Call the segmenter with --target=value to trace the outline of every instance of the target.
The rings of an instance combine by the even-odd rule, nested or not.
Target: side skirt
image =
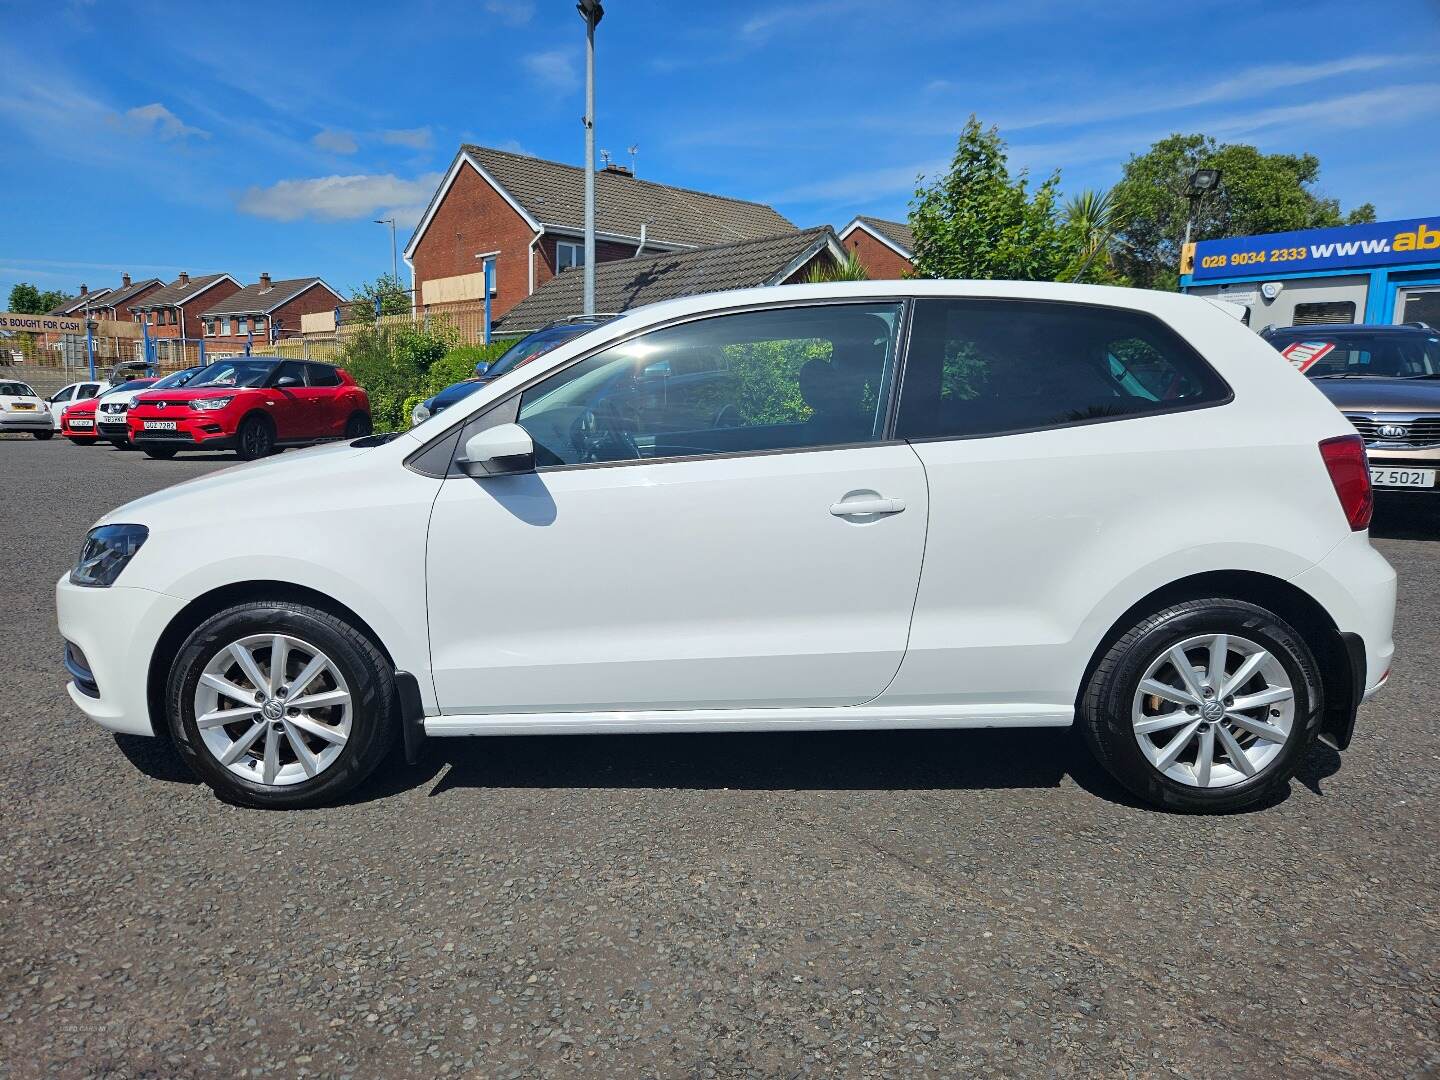
[[[731,710],[520,714],[456,714],[425,717],[422,728],[428,737],[605,733],[628,734],[687,732],[793,730],[862,730],[1021,727],[1069,727],[1073,722],[1073,707],[1022,704],[994,706],[855,707],[795,709],[735,709]]]

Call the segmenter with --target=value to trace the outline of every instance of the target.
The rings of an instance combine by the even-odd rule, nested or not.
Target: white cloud
[[[346,155],[355,153],[358,149],[358,144],[354,136],[347,131],[327,128],[315,134],[311,139],[312,144],[323,151]]]
[[[158,102],[145,105],[129,109],[116,119],[120,125],[135,133],[156,135],[164,141],[193,137],[208,139],[211,133],[186,124],[168,108]]]
[[[811,22],[837,15],[856,8],[868,6],[867,0],[820,0],[820,2],[801,3],[773,6],[763,13],[753,16],[740,25],[740,35],[750,39],[762,38],[778,28]]]
[[[534,3],[527,0],[486,0],[484,6],[487,13],[494,15],[501,21],[511,25],[521,25],[528,22],[534,14]]]
[[[428,149],[431,145],[433,140],[431,128],[426,126],[409,129],[394,129],[382,131],[380,137],[385,144],[402,146],[418,150]]]
[[[530,54],[522,58],[523,65],[533,79],[554,91],[560,92],[573,90],[579,86],[580,78],[574,55],[569,50],[557,49]]]
[[[415,221],[440,182],[441,174],[432,172],[408,181],[392,175],[355,175],[283,180],[267,187],[254,186],[241,193],[236,204],[239,210],[250,215],[280,221],[293,221],[302,219],[339,220],[362,218],[380,211],[394,214],[398,221]]]

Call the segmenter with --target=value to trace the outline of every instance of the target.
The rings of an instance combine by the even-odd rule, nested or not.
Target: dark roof
[[[179,278],[132,306],[132,310],[147,310],[166,307],[172,307],[184,303],[219,280],[231,277],[226,273],[192,276],[186,285],[182,285]]]
[[[159,278],[148,278],[111,291],[104,296],[102,307],[114,307],[124,303],[134,297],[155,286],[163,284]]]
[[[860,215],[854,220],[862,224],[871,232],[887,240],[904,251],[908,257],[914,252],[914,237],[909,224]]]
[[[219,303],[202,310],[201,315],[206,316],[221,314],[266,314],[288,302],[312,286],[318,284],[330,292],[335,292],[318,277],[308,277],[272,281],[267,287],[258,283],[246,286]],[[338,302],[344,300],[336,293]]]
[[[647,304],[690,295],[779,283],[787,270],[793,270],[826,246],[839,244],[829,225],[759,239],[635,259],[624,259],[597,263],[595,270],[595,310],[616,313]],[[496,327],[507,333],[526,332],[579,313],[583,304],[583,269],[567,270],[546,282],[497,321]]]
[[[92,306],[97,306],[97,301],[102,301],[113,291],[107,288],[94,290],[84,295],[78,295],[69,299],[59,306],[46,314],[53,315],[67,315],[84,308],[88,304]]]
[[[596,174],[596,232],[636,238],[647,221],[646,239],[674,245],[703,246],[766,237],[794,228],[793,224],[768,205],[671,186],[601,169]],[[562,229],[582,230],[584,223],[584,170],[579,167],[468,144],[462,147],[537,223]]]

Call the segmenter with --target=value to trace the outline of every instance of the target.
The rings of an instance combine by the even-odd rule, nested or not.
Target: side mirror
[[[296,387],[301,385],[301,380],[291,376],[285,376],[276,380],[275,387],[282,388]]]
[[[464,445],[463,456],[457,459],[456,465],[466,475],[477,478],[481,477],[533,472],[535,465],[535,448],[530,434],[518,424],[507,423],[479,432],[468,439]]]
[[[486,361],[480,361],[475,364],[474,373],[476,377],[484,377],[488,372],[491,366],[490,362]]]

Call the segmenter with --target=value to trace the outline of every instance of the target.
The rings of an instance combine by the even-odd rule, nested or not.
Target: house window
[[[584,265],[584,248],[583,244],[568,242],[557,242],[556,249],[556,255],[557,273],[565,270]]]
[[[1313,325],[1318,324],[1355,323],[1356,305],[1354,301],[1331,301],[1296,304],[1293,317],[1293,325]]]
[[[243,334],[248,332],[248,319],[242,315],[236,318],[236,334]]]
[[[252,321],[253,330],[257,333],[263,331],[265,324],[265,318],[262,316],[256,316],[252,318]]]
[[[221,333],[227,336],[231,334],[231,319],[227,316],[222,319],[222,328]]]

